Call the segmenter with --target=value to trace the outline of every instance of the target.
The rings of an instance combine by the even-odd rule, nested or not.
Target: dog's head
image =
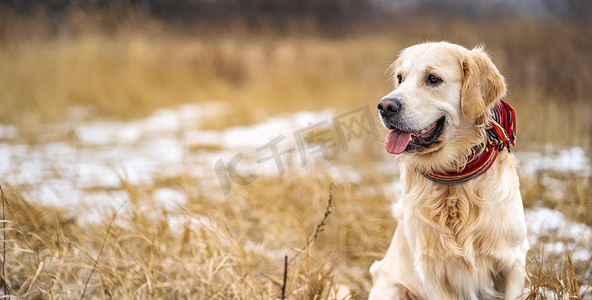
[[[488,119],[491,106],[505,94],[506,86],[502,76],[481,47],[470,50],[460,46],[444,42],[419,44],[403,50],[391,67],[395,85],[395,89],[381,100],[378,105],[380,120],[387,129],[392,130],[385,142],[386,150],[393,154],[409,154],[417,158],[430,159],[439,161],[450,160],[457,160],[471,150],[472,146],[484,138],[483,131]]]

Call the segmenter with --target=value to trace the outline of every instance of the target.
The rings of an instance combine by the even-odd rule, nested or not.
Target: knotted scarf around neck
[[[474,153],[470,158],[463,170],[456,172],[457,171],[441,173],[417,169],[422,175],[431,180],[438,183],[450,185],[465,182],[475,178],[483,174],[490,168],[497,157],[498,153],[506,147],[509,152],[510,147],[515,145],[516,133],[516,118],[514,109],[506,102],[499,100],[492,109],[492,115],[489,121],[489,128],[486,129],[487,139],[485,145],[474,148]]]

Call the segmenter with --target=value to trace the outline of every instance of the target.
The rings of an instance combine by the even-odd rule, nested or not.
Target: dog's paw
[[[392,300],[421,300],[421,298],[417,296],[410,290],[404,285],[400,283],[397,283],[393,286],[381,288],[374,287],[370,294],[369,300],[387,300],[385,299]]]
[[[409,289],[402,284],[398,283],[397,285],[396,283],[394,288],[395,292],[392,299],[401,300],[419,300],[419,298],[412,293]]]

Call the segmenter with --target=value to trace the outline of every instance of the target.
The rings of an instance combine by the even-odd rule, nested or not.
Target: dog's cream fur
[[[506,150],[500,152],[494,164],[485,174],[461,184],[445,185],[432,182],[421,175],[416,168],[442,172],[463,169],[474,146],[483,144],[491,106],[505,95],[506,87],[503,78],[481,47],[470,50],[457,45],[442,42],[421,44],[405,49],[391,67],[395,80],[395,89],[387,96],[400,98],[404,107],[404,119],[409,128],[420,131],[445,115],[446,121],[439,142],[415,153],[400,154],[403,194],[393,209],[398,223],[392,242],[384,258],[374,263],[370,270],[374,281],[369,299],[516,299],[522,296],[525,273],[524,266],[528,245],[518,178],[516,171],[518,161]],[[434,74],[443,80],[437,87],[425,83],[426,74]],[[401,75],[403,81],[398,84],[397,75]]]

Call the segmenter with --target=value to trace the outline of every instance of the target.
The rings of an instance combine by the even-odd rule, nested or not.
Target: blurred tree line
[[[522,16],[538,18],[555,18],[572,21],[590,21],[592,14],[592,0],[524,0],[520,1],[506,0],[489,1],[485,0],[322,0],[2,0],[0,4],[0,9],[9,11],[18,15],[26,15],[40,10],[58,19],[73,10],[81,10],[87,12],[108,11],[114,13],[130,10],[147,14],[167,22],[186,25],[198,23],[224,26],[237,20],[252,29],[272,25],[281,27],[297,21],[305,21],[315,26],[329,30],[359,23],[387,23],[396,18],[404,18],[409,15],[440,15],[471,18],[475,19],[509,17],[514,18]]]
[[[374,34],[381,34],[407,45],[428,40],[447,40],[470,47],[479,43],[487,43],[488,51],[498,58],[499,64],[510,82],[525,91],[530,90],[568,102],[592,103],[589,99],[592,76],[592,0],[371,0],[0,0],[0,44],[8,44],[16,38],[75,37],[83,30],[104,32],[109,36],[121,29],[150,32],[154,19],[166,36],[175,33],[204,37],[230,33],[257,35],[263,32],[278,36],[299,33],[321,35],[326,38]]]

